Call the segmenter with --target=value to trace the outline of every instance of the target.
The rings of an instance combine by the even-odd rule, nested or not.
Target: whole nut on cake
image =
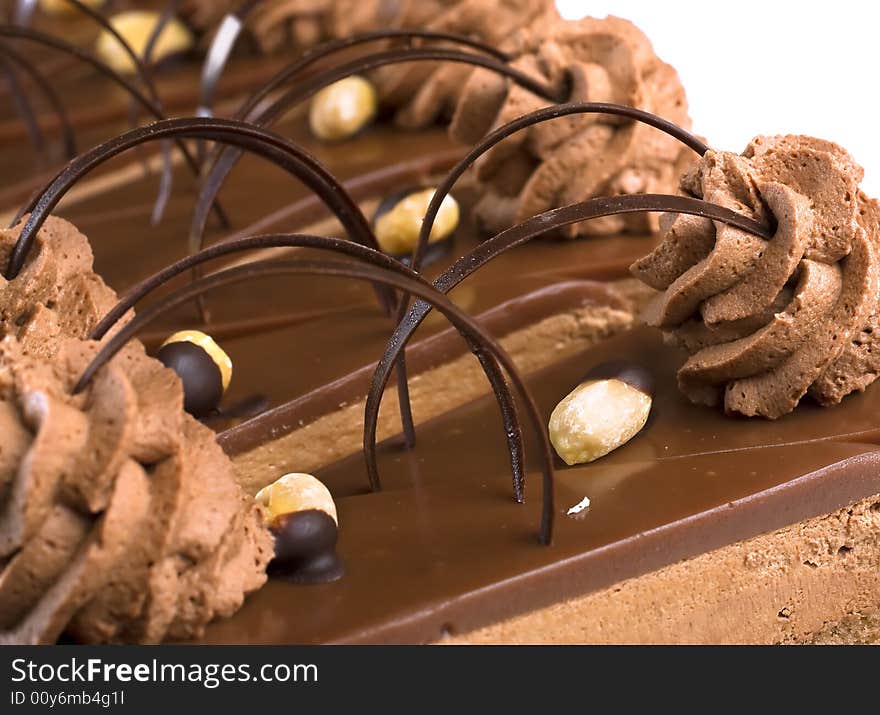
[[[549,427],[550,439],[559,456],[570,466],[596,461],[627,443],[644,428],[651,411],[653,386],[651,376],[643,367],[630,363],[606,363],[592,370],[581,384],[557,405],[550,418]]]
[[[258,492],[255,499],[264,509],[264,517],[275,538],[275,558],[272,564],[272,573],[296,583],[327,583],[340,579],[343,574],[342,565],[336,553],[338,533],[338,520],[335,503],[328,489],[312,475],[300,473],[290,473]]]
[[[128,11],[117,14],[110,19],[110,24],[126,41],[138,57],[143,57],[153,30],[160,19],[160,13],[152,11]],[[157,63],[172,56],[188,51],[193,45],[193,35],[184,24],[175,18],[171,18],[161,31],[153,47],[150,62]],[[120,73],[133,73],[135,69],[133,62],[117,39],[105,30],[97,39],[95,48],[98,55],[110,67]]]
[[[161,346],[157,357],[165,366],[175,371],[183,384],[184,396],[184,408],[191,414],[198,416],[206,414],[217,408],[231,380],[232,372],[232,361],[226,353],[212,337],[200,331],[188,330],[178,332],[170,336]]]
[[[417,243],[423,220],[435,192],[433,187],[411,191],[388,199],[379,206],[373,221],[376,238],[382,250],[392,255],[410,254]],[[460,210],[457,201],[451,196],[447,195],[443,200],[432,227],[428,242],[435,243],[450,237],[458,227],[460,216]]]
[[[334,83],[318,92],[312,100],[309,113],[309,123],[311,130],[317,138],[327,141],[339,141],[355,135],[370,123],[376,115],[378,104],[377,96],[373,85],[363,77],[351,76]]]
[[[256,501],[264,507],[267,523],[271,526],[276,524],[285,516],[302,511],[315,510],[324,512],[338,525],[338,518],[335,504],[331,494],[324,484],[312,475],[300,473],[291,473],[283,476],[257,493],[255,497]]]

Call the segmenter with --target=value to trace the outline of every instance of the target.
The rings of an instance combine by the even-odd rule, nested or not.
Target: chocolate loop
[[[342,277],[379,283],[405,291],[438,308],[478,353],[490,353],[504,369],[516,391],[526,405],[528,416],[539,443],[543,477],[543,495],[542,518],[539,536],[541,543],[549,544],[552,537],[553,515],[553,460],[548,436],[539,411],[513,361],[494,339],[472,318],[420,277],[401,264],[380,253],[352,245],[345,248],[350,255],[362,254],[358,263],[326,260],[292,259],[254,262],[219,272],[198,280],[174,292],[136,316],[108,340],[85,370],[74,388],[75,393],[84,389],[96,372],[145,326],[169,310],[208,291],[234,283],[267,276],[302,273]],[[374,463],[368,466],[372,488],[380,489],[378,469]],[[300,237],[317,245],[322,243],[328,249],[336,243],[314,237]],[[521,431],[507,437],[516,441],[521,449]],[[499,385],[493,382],[493,389],[510,392],[506,383]],[[225,249],[231,251],[234,247],[221,244],[208,250]],[[288,236],[283,240],[298,240],[297,236]],[[264,241],[271,237],[259,237],[257,241]],[[179,271],[188,269],[185,265]]]
[[[32,146],[37,152],[45,152],[45,138],[41,127],[27,94],[22,86],[14,60],[7,55],[0,57],[0,64],[2,64],[9,91],[12,97],[12,102],[19,117],[23,123]],[[4,55],[4,48],[0,45],[0,55]]]
[[[0,26],[0,37],[25,40],[39,44],[70,56],[91,66],[123,89],[142,107],[157,120],[165,119],[161,106],[140,91],[134,84],[93,55],[70,44],[65,41],[44,33],[22,27]],[[176,138],[175,143],[194,175],[198,177],[200,173],[199,166],[186,144]],[[213,209],[223,225],[228,226],[228,220],[220,205],[213,203]]]
[[[364,44],[385,40],[404,40],[410,42],[416,39],[454,43],[482,52],[503,62],[510,61],[507,54],[487,44],[466,36],[450,33],[436,31],[413,29],[393,29],[363,33],[353,37],[329,41],[304,54],[281,70],[253,93],[242,105],[234,116],[240,119],[247,119],[251,113],[263,99],[304,70],[336,53]]]
[[[140,301],[153,291],[179,275],[204,263],[220,257],[249,250],[284,247],[301,247],[328,250],[375,264],[411,278],[417,277],[414,272],[384,254],[345,240],[298,234],[276,234],[242,238],[223,242],[178,261],[137,284],[99,321],[90,334],[90,339],[100,341],[115,324]],[[498,398],[508,440],[513,476],[514,498],[521,503],[524,497],[523,449],[521,440],[513,439],[509,435],[521,434],[516,412],[515,402],[506,387],[503,374],[497,363],[475,343],[469,343],[480,360]]]
[[[146,127],[130,131],[111,140],[82,155],[62,170],[31,206],[31,213],[12,252],[6,271],[7,280],[14,278],[21,269],[40,228],[50,213],[73,184],[85,175],[111,158],[143,143],[170,138],[202,138],[228,143],[264,157],[303,181],[321,198],[349,232],[353,240],[364,245],[374,243],[371,228],[357,205],[333,176],[319,162],[287,140],[271,132],[237,121],[206,118],[202,119],[177,119],[165,120]]]
[[[30,78],[43,95],[55,114],[61,129],[64,152],[67,158],[72,158],[76,153],[76,143],[74,130],[65,107],[60,97],[39,69],[20,53],[5,43],[0,43],[0,53],[9,61],[21,68]]]
[[[767,239],[773,237],[774,229],[721,206],[688,197],[646,194],[599,198],[553,210],[534,217],[497,235],[458,260],[434,282],[434,287],[445,294],[474,272],[493,259],[510,249],[528,242],[564,226],[609,215],[649,211],[691,214],[723,222]],[[431,310],[429,305],[421,301],[414,304],[396,328],[374,372],[366,399],[364,429],[364,448],[368,473],[374,478],[376,467],[376,448],[379,407],[392,370],[400,358],[414,332]]]
[[[309,98],[323,88],[345,77],[385,66],[410,62],[433,61],[444,61],[466,64],[491,70],[508,78],[524,88],[552,102],[561,101],[554,88],[550,87],[494,57],[454,49],[440,48],[410,48],[392,50],[371,54],[320,73],[286,91],[278,100],[259,112],[247,114],[249,120],[262,126],[270,126],[294,105]],[[238,158],[235,152],[221,151],[206,178],[196,204],[191,231],[191,242],[194,247],[202,247],[207,211],[213,204],[226,177]]]
[[[544,122],[567,116],[581,114],[604,114],[624,117],[654,127],[678,140],[702,156],[709,151],[709,147],[693,134],[673,123],[649,112],[632,107],[610,103],[584,102],[554,105],[522,116],[490,133],[457,164],[437,187],[422,223],[418,240],[412,254],[411,264],[415,271],[420,270],[427,249],[432,228],[441,204],[457,181],[480,157],[500,142],[519,131]],[[408,395],[402,389],[398,393],[399,406],[408,443],[415,443],[415,438]],[[405,356],[401,355],[396,367],[398,385],[406,384],[406,371]],[[402,295],[399,302],[397,318],[400,322],[404,317],[409,306],[408,296]]]
[[[202,69],[200,84],[200,100],[197,115],[206,117],[213,116],[213,104],[217,86],[231,54],[244,27],[244,22],[252,10],[259,4],[260,0],[247,0],[235,11],[227,14],[222,20],[213,38],[206,54]]]
[[[490,133],[455,166],[438,186],[430,203],[422,224],[418,241],[412,255],[412,265],[417,271],[423,259],[433,225],[443,199],[447,196],[458,179],[484,154],[505,139],[518,132],[544,122],[568,116],[582,114],[602,114],[622,117],[651,126],[678,140],[701,156],[706,154],[710,149],[702,140],[683,128],[652,113],[636,108],[618,104],[597,102],[563,104],[541,109],[522,116]]]

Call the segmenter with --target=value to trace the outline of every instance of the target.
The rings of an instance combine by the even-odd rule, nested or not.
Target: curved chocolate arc
[[[21,54],[5,43],[0,43],[0,54],[27,74],[46,99],[55,114],[60,125],[65,156],[71,158],[76,155],[76,146],[75,133],[66,110],[60,97],[37,67]],[[39,131],[39,126],[37,122],[36,126]],[[13,87],[13,93],[17,91]]]
[[[12,21],[17,25],[24,27],[28,26],[38,5],[39,0],[16,0],[12,17]]]
[[[495,58],[502,62],[508,62],[510,58],[507,54],[487,44],[468,37],[452,33],[414,29],[394,29],[363,33],[353,37],[334,40],[324,43],[306,53],[282,69],[259,88],[244,102],[234,116],[240,119],[246,119],[265,97],[289,81],[296,75],[314,64],[339,52],[365,44],[385,40],[403,40],[408,43],[416,39],[454,43],[479,51]]]
[[[558,118],[581,114],[603,114],[622,117],[651,126],[671,136],[700,155],[705,155],[710,149],[704,142],[683,128],[652,113],[632,107],[612,103],[585,102],[555,105],[524,115],[490,133],[454,167],[450,171],[436,189],[422,223],[417,243],[413,250],[411,264],[414,270],[419,271],[427,251],[432,228],[442,203],[457,181],[479,158],[493,147],[513,134],[535,125]],[[402,390],[398,392],[401,414],[405,418],[404,427],[409,441],[415,442],[415,433],[408,397]],[[405,355],[401,355],[396,367],[398,384],[405,384],[407,380]],[[399,300],[397,319],[402,321],[409,306],[408,296],[402,295]]]
[[[382,267],[373,251],[368,253],[362,261],[368,265],[326,260],[300,260],[292,259],[256,262],[223,271],[198,280],[167,296],[161,301],[135,317],[109,339],[83,373],[74,389],[75,394],[85,388],[92,376],[146,325],[169,310],[210,290],[234,283],[267,276],[301,273],[353,278],[404,290],[437,307],[466,339],[481,352],[490,353],[503,366],[515,389],[526,405],[528,414],[540,446],[543,477],[542,519],[539,534],[539,541],[547,546],[551,542],[554,512],[553,499],[553,463],[549,440],[537,406],[512,360],[494,339],[484,331],[478,323],[425,281],[401,265]],[[375,488],[379,487],[377,468],[373,464],[372,473],[376,479]],[[509,391],[508,386],[493,384],[493,389]],[[521,433],[514,438],[521,443]]]
[[[436,48],[405,48],[371,54],[318,74],[290,89],[272,104],[260,112],[247,118],[259,126],[269,126],[294,105],[309,98],[323,88],[341,79],[384,66],[410,62],[433,61],[444,61],[471,65],[494,71],[515,82],[520,86],[552,102],[560,101],[554,89],[509,66],[494,57],[452,49]],[[203,244],[204,222],[201,218],[213,204],[226,177],[239,156],[234,152],[221,151],[205,180],[203,189],[198,198],[193,223],[192,240],[200,249]]]
[[[775,230],[723,207],[697,199],[667,195],[642,194],[599,198],[543,213],[505,231],[486,241],[469,254],[460,258],[433,283],[444,295],[478,269],[502,253],[564,226],[609,215],[649,211],[691,214],[719,221],[769,239]],[[380,404],[392,370],[402,354],[416,329],[432,309],[424,302],[416,302],[399,323],[375,369],[365,404],[364,435],[364,449],[368,472],[371,479],[375,478],[378,415]]]
[[[568,116],[582,114],[600,114],[623,117],[655,128],[678,140],[702,157],[711,148],[692,133],[677,125],[652,113],[629,106],[610,103],[584,102],[555,105],[524,115],[490,133],[455,166],[438,186],[429,205],[421,227],[419,238],[412,255],[412,264],[415,270],[419,269],[427,248],[431,231],[442,202],[450,192],[457,181],[481,156],[505,139],[518,132],[541,123]]]
[[[203,64],[200,82],[200,102],[197,112],[198,116],[208,117],[213,116],[213,107],[216,88],[223,73],[233,50],[244,27],[244,22],[252,10],[259,4],[260,0],[245,0],[241,7],[234,12],[227,14],[222,20],[212,40]]]
[[[20,81],[14,61],[4,53],[4,47],[0,46],[0,55],[4,55],[0,60],[3,66],[4,73],[15,110],[25,127],[28,138],[34,150],[41,153],[45,151],[45,138],[30,101]]]
[[[161,144],[162,164],[162,171],[160,181],[160,187],[151,216],[151,225],[159,225],[173,189],[173,168],[169,143],[166,141]],[[152,67],[152,55],[159,38],[165,28],[175,15],[180,5],[180,0],[169,0],[159,17],[146,42],[143,55],[143,62],[146,67]],[[131,128],[137,127],[136,121],[137,109],[136,103],[132,102],[131,112],[132,116]]]
[[[221,243],[182,259],[160,271],[136,285],[99,321],[90,334],[90,339],[100,341],[127,312],[153,291],[179,275],[216,258],[250,250],[283,247],[301,247],[333,251],[370,263],[412,279],[420,280],[415,272],[385,254],[346,240],[302,234],[274,234],[262,236],[247,237]],[[503,374],[498,364],[485,353],[478,344],[469,341],[469,345],[481,361],[488,378],[498,398],[509,446],[513,479],[514,496],[517,502],[522,503],[524,496],[524,460],[520,426],[517,418],[515,402],[506,387]],[[78,383],[76,392],[85,385]],[[378,482],[370,485],[378,489]]]
[[[25,261],[39,229],[64,195],[78,180],[111,158],[141,144],[169,138],[203,138],[231,144],[264,157],[301,180],[322,199],[351,235],[352,240],[365,245],[375,242],[369,224],[357,205],[333,176],[315,159],[284,138],[260,128],[236,121],[205,118],[201,119],[171,119],[125,133],[82,155],[63,169],[28,209],[31,213],[12,252],[6,271],[7,278],[12,279],[17,275]]]
[[[157,120],[165,119],[161,106],[140,91],[134,84],[93,55],[53,36],[33,30],[19,27],[0,26],[0,37],[25,40],[45,46],[73,57],[91,66],[123,89],[142,107]],[[201,176],[199,166],[186,144],[176,138],[175,143],[195,177]],[[228,226],[229,222],[221,206],[215,203],[212,208],[223,226]]]
[[[152,31],[145,47],[143,59],[138,55],[124,37],[102,13],[86,5],[80,0],[67,0],[76,10],[90,19],[104,31],[110,34],[133,64],[136,74],[156,107],[164,114],[164,109],[154,82],[148,59],[155,43],[171,16],[169,10],[173,3],[166,7]],[[151,220],[154,225],[160,222],[172,191],[173,173],[170,150],[163,144],[162,151],[162,166],[159,191],[153,209]],[[137,125],[138,109],[137,99],[131,98],[130,125],[134,129]]]
[[[102,13],[90,7],[79,0],[65,0],[74,8],[100,26],[102,30],[110,34],[119,45],[132,62],[136,73],[152,100],[161,111],[161,103],[150,71],[146,63],[134,50],[129,43]],[[159,27],[159,32],[163,28]]]

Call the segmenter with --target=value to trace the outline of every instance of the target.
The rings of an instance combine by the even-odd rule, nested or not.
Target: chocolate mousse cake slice
[[[656,253],[633,266],[635,274],[668,286],[645,311],[650,320],[675,305],[670,342],[647,327],[619,336],[533,374],[528,383],[550,428],[593,433],[619,405],[610,397],[558,427],[550,417],[594,367],[624,360],[651,376],[650,416],[634,437],[601,459],[556,472],[553,543],[543,546],[533,537],[536,523],[547,523],[533,483],[537,464],[528,462],[525,506],[511,498],[497,408],[487,398],[452,410],[423,424],[413,453],[389,439],[378,452],[383,491],[366,491],[374,474],[359,454],[314,470],[336,496],[340,527],[339,555],[350,566],[344,582],[298,591],[274,579],[233,619],[210,629],[208,641],[323,642],[759,643],[868,642],[878,639],[878,515],[880,511],[880,428],[873,405],[875,376],[865,345],[876,304],[876,280],[867,280],[878,240],[877,203],[859,191],[860,169],[839,146],[804,137],[758,138],[743,156],[709,152],[684,179],[683,188],[761,219],[768,227],[753,234],[695,211],[699,222],[663,217],[667,233]],[[692,391],[684,374],[716,357],[727,369],[699,373],[730,401],[742,395],[723,386],[761,370],[760,404],[787,407],[762,419],[728,416]],[[267,445],[309,414],[323,397],[317,393],[282,411],[252,421]],[[817,285],[828,309],[811,317],[802,294]],[[316,614],[306,623],[286,624],[281,613],[288,608]],[[399,351],[409,328],[400,326],[382,363]],[[219,438],[236,460],[235,434],[244,433],[247,424]],[[839,312],[848,318],[829,336],[822,321]],[[238,465],[262,475],[271,464],[242,458]],[[826,369],[840,376],[831,400],[824,391]],[[803,314],[806,327],[794,334],[785,325]],[[821,280],[822,271],[841,276],[836,283]],[[696,349],[686,341],[695,335],[703,340]],[[375,415],[368,399],[367,422]],[[445,389],[456,389],[453,373]]]

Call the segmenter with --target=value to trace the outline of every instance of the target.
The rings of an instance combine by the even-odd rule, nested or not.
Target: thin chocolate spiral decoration
[[[23,212],[30,214],[10,257],[5,273],[8,280],[14,278],[22,268],[40,227],[67,191],[81,178],[111,158],[141,144],[169,138],[206,138],[214,141],[225,142],[262,156],[300,179],[323,200],[349,232],[353,240],[366,246],[375,243],[369,224],[358,206],[334,177],[315,159],[284,138],[266,130],[236,121],[205,118],[201,119],[174,119],[161,121],[150,126],[130,131],[106,142],[74,160],[59,173],[51,183]]]
[[[653,127],[673,137],[702,156],[709,152],[709,147],[701,140],[683,128],[650,112],[627,106],[610,103],[586,102],[554,105],[525,115],[491,132],[454,167],[450,171],[436,189],[422,223],[417,243],[413,250],[411,264],[416,272],[420,269],[429,244],[430,234],[442,203],[460,177],[484,154],[497,144],[514,134],[535,125],[563,117],[580,114],[604,114],[624,117]],[[415,445],[415,431],[407,389],[398,389],[398,396],[408,446]],[[396,364],[397,385],[404,386],[408,384],[405,355],[401,355]],[[407,296],[403,295],[399,302],[397,318],[399,322],[403,320],[409,305]]]
[[[144,58],[140,57],[125,38],[102,13],[78,0],[66,0],[75,10],[97,25],[112,37],[131,61],[138,77],[145,88],[149,97],[163,115],[164,109],[151,72],[148,59],[155,43],[171,16],[170,10],[175,3],[170,3],[153,29],[145,47]],[[152,221],[155,225],[160,221],[172,191],[173,172],[170,152],[163,145],[162,158],[162,170],[159,191],[152,214]],[[137,123],[138,101],[132,97],[130,115],[130,126],[135,127]]]
[[[21,83],[14,61],[7,55],[2,57],[2,63],[7,83],[16,111],[24,125],[29,139],[36,152],[43,152],[45,148],[45,138],[32,106]],[[4,47],[0,46],[0,54],[4,54]]]
[[[93,55],[70,44],[65,41],[44,33],[22,27],[0,26],[0,37],[25,40],[45,46],[75,58],[91,66],[123,89],[142,107],[157,120],[165,119],[161,106],[157,105],[151,98],[143,94],[134,84]],[[175,139],[175,143],[194,175],[198,177],[200,173],[199,165],[186,145],[179,139]],[[228,226],[229,222],[221,206],[215,202],[211,205],[222,225]]]
[[[0,43],[0,54],[10,62],[16,65],[29,76],[34,84],[41,92],[56,116],[61,129],[63,149],[66,157],[71,158],[76,155],[76,142],[74,130],[65,107],[60,97],[39,69],[20,53],[5,43]],[[39,126],[34,118],[34,128],[29,128],[28,132],[39,131]],[[11,90],[16,94],[16,87]]]
[[[336,240],[311,236],[293,237],[263,237],[241,240],[238,247],[242,250],[260,245],[301,243],[344,252],[359,259],[359,263],[319,260],[292,259],[256,262],[219,272],[193,282],[171,294],[135,317],[108,340],[85,370],[74,388],[74,393],[82,391],[98,370],[110,360],[131,338],[152,321],[173,308],[208,291],[234,283],[272,275],[300,273],[345,277],[379,283],[411,293],[441,311],[476,351],[489,354],[503,367],[515,389],[525,404],[529,418],[539,443],[543,477],[543,504],[539,541],[548,545],[552,538],[553,517],[554,471],[549,439],[537,406],[512,360],[496,341],[472,318],[411,270],[381,253]],[[178,274],[193,266],[193,261],[204,260],[237,249],[231,244],[220,244],[208,250],[209,256],[191,257],[163,272],[167,275]],[[512,464],[520,464],[523,451],[521,430],[508,435]],[[514,402],[509,387],[504,383],[491,382],[500,402]],[[379,475],[374,463],[370,476],[373,490],[380,489]],[[119,305],[112,311],[116,319],[128,309]],[[109,329],[110,319],[101,321],[102,330]],[[142,288],[138,292],[141,296],[150,291]],[[155,285],[155,278],[147,283]]]
[[[362,45],[383,40],[404,41],[408,44],[417,39],[454,43],[482,52],[503,62],[509,61],[509,55],[487,44],[462,35],[451,33],[414,29],[401,29],[366,32],[353,37],[329,41],[309,51],[282,69],[262,86],[253,92],[236,113],[236,118],[246,119],[269,94],[287,83],[297,75],[318,62],[342,51]]]
[[[298,234],[276,234],[263,236],[249,237],[223,242],[180,260],[134,286],[119,303],[96,324],[89,337],[98,342],[134,306],[153,291],[184,272],[211,260],[227,255],[255,249],[286,247],[305,247],[333,251],[364,261],[368,261],[409,278],[421,280],[415,272],[385,254],[345,240]],[[509,446],[513,476],[514,497],[517,502],[522,503],[524,496],[523,448],[521,439],[514,435],[521,435],[521,429],[517,418],[515,402],[507,389],[503,374],[497,363],[486,356],[477,343],[469,343],[474,352],[478,355],[499,402]],[[370,483],[373,488],[379,488],[379,483]]]
[[[297,103],[306,100],[325,87],[348,76],[384,66],[410,62],[433,61],[447,61],[473,65],[494,71],[510,79],[526,89],[553,102],[564,100],[557,95],[556,90],[509,66],[495,57],[453,49],[441,48],[403,48],[371,54],[318,74],[294,86],[268,107],[247,117],[260,126],[269,126]],[[192,253],[202,247],[207,213],[214,202],[226,177],[238,158],[233,152],[220,155],[206,177],[194,211],[190,239]]]
[[[200,102],[197,112],[198,116],[213,117],[213,105],[216,92],[216,88],[244,26],[244,22],[252,10],[259,4],[260,0],[246,0],[235,12],[229,13],[222,19],[208,49],[202,68],[200,83]]]
[[[434,287],[445,294],[474,272],[493,259],[510,249],[528,242],[567,225],[611,215],[649,211],[690,214],[720,221],[767,239],[773,235],[773,229],[729,209],[697,199],[676,196],[644,194],[599,198],[549,211],[532,218],[497,235],[458,260],[434,282]],[[379,407],[392,370],[415,331],[431,310],[426,303],[416,302],[397,326],[374,372],[366,400],[364,426],[364,451],[369,477],[374,480],[376,473],[376,444]]]

